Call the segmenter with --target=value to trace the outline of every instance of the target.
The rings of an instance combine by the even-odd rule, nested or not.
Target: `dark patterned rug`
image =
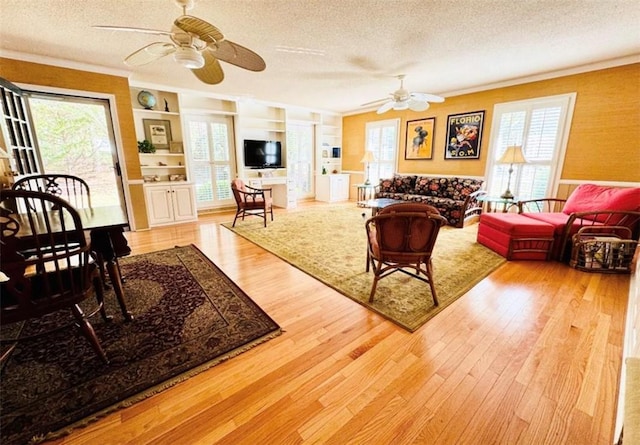
[[[111,291],[106,296],[108,313],[115,315],[112,322],[104,323],[98,314],[91,321],[111,362],[105,366],[94,353],[88,343],[72,326],[38,338],[21,341],[1,370],[0,395],[0,443],[5,445],[53,438],[110,412],[153,394],[280,334],[280,327],[193,245],[125,258],[121,260],[128,306],[135,316],[133,322],[124,322]],[[70,314],[60,313],[25,324],[22,336],[69,321]],[[16,325],[2,326],[2,339],[16,335]]]

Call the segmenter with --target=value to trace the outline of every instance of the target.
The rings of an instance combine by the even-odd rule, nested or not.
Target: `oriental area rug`
[[[266,229],[261,218],[251,217],[237,221],[234,229],[229,222],[223,225],[357,302],[380,314],[406,329],[413,332],[456,300],[494,270],[505,262],[504,258],[476,242],[477,224],[472,224],[462,229],[445,226],[440,230],[433,254],[433,266],[434,282],[440,305],[435,308],[428,284],[401,273],[396,273],[379,281],[373,303],[368,302],[373,280],[373,272],[365,272],[367,246],[365,220],[371,216],[371,210],[357,207],[352,203],[297,210],[275,215],[274,222],[268,221]]]
[[[46,335],[18,342],[17,346],[3,365],[0,385],[1,425],[0,443],[4,445],[36,442],[60,436],[101,416],[154,394],[280,334],[280,327],[214,264],[193,245],[124,258],[120,262],[128,308],[135,318],[129,323],[123,320],[111,290],[104,296],[108,313],[115,317],[106,324],[98,314],[90,320],[110,361],[106,366],[95,354],[87,341],[70,326]],[[43,319],[25,323],[20,335],[25,336],[56,325],[69,324],[69,313],[59,312]],[[3,340],[17,335],[16,324],[1,327]],[[96,305],[91,298],[82,304]]]

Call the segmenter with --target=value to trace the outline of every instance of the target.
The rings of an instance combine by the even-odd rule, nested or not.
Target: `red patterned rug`
[[[214,264],[194,246],[186,246],[121,259],[128,306],[134,316],[133,322],[124,322],[111,291],[106,296],[108,314],[114,315],[114,320],[107,324],[97,315],[91,321],[111,362],[105,366],[95,354],[84,337],[77,335],[73,327],[59,330],[51,334],[20,342],[2,368],[0,387],[0,441],[3,445],[50,439],[117,409],[153,394],[280,334],[280,327]],[[58,312],[52,316],[26,323],[20,335],[26,336],[59,324],[68,324],[70,313]],[[2,326],[2,339],[12,338],[18,330],[16,325]]]

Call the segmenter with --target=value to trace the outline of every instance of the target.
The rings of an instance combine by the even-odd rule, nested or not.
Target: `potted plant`
[[[156,150],[155,146],[148,140],[146,139],[142,141],[138,141],[138,151],[141,153],[155,153]]]

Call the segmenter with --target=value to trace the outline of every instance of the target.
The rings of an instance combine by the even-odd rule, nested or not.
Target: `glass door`
[[[118,205],[125,208],[124,192],[108,100],[53,94],[29,92],[26,97],[33,123],[35,138],[37,142],[37,154],[41,173],[56,173],[74,175],[83,178],[90,187],[92,206],[96,207]]]

